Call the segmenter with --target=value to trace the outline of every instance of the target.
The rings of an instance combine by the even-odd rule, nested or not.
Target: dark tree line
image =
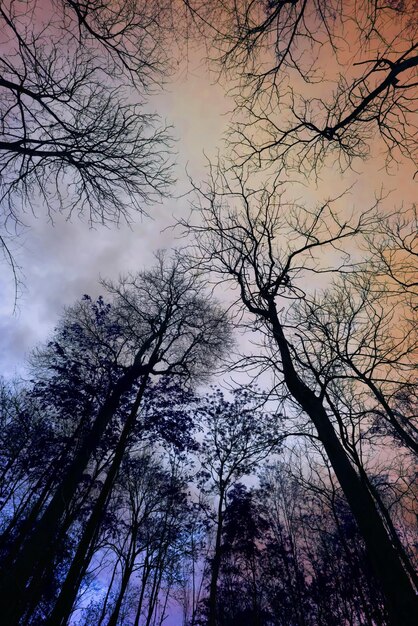
[[[67,312],[65,320],[54,341],[36,356],[34,366],[42,377],[34,390],[40,397],[31,392],[41,414],[50,412],[67,435],[44,466],[35,491],[24,505],[18,520],[13,520],[4,554],[1,584],[2,603],[9,622],[16,623],[37,604],[42,596],[42,580],[50,571],[59,551],[60,544],[77,518],[79,507],[86,497],[93,497],[92,505],[82,526],[77,548],[56,603],[51,623],[62,623],[74,603],[82,579],[121,464],[139,419],[148,388],[156,377],[178,377],[185,382],[196,377],[204,377],[216,359],[228,346],[228,324],[224,313],[203,294],[200,278],[182,270],[179,259],[168,265],[162,257],[155,269],[129,277],[117,284],[108,284],[107,289],[114,300],[111,306],[86,299]],[[171,427],[169,421],[164,429],[168,436]],[[93,488],[98,479],[98,488]]]
[[[249,490],[239,484],[231,494],[225,519],[223,539],[223,564],[220,577],[217,624],[285,625],[292,624],[385,624],[387,619],[379,587],[372,574],[354,523],[343,499],[320,484],[302,485],[295,476],[290,476],[286,467],[278,465],[266,468],[261,476],[261,488]]]
[[[60,623],[101,624],[160,624],[171,611],[181,614],[172,603],[184,604],[187,623],[230,625],[244,623],[257,625],[322,624],[384,625],[390,623],[380,585],[373,572],[361,537],[343,494],[323,470],[323,460],[306,446],[285,450],[286,462],[269,464],[259,471],[259,487],[246,488],[239,480],[255,471],[270,452],[282,450],[283,438],[276,427],[264,429],[266,420],[274,424],[276,417],[260,409],[261,391],[253,389],[228,400],[219,392],[199,399],[180,382],[164,378],[149,388],[127,447],[91,544],[80,551],[83,535],[95,508],[112,462],[119,431],[105,439],[79,489],[78,498],[68,512],[66,531],[60,538],[43,577],[38,599],[17,624],[57,624],[60,599],[72,568],[82,558],[84,568],[76,596],[60,618]],[[20,455],[16,451],[16,432],[35,452],[37,444],[35,432],[21,428],[24,406],[28,422],[35,407],[23,391],[3,388],[4,426],[10,426],[2,445],[2,465],[12,471],[18,484],[6,483],[2,501],[2,552],[8,552],[7,539],[22,533],[23,507],[39,496],[40,474],[45,484],[46,454],[29,456],[21,447]],[[199,426],[205,423],[204,438],[199,444],[191,436],[196,411],[200,415]],[[201,499],[191,495],[187,484],[197,472],[190,460],[198,461],[197,486]],[[46,424],[51,432],[60,425],[60,416],[50,413]],[[411,523],[397,515],[395,521],[404,532],[414,532]],[[242,425],[231,418],[234,412],[248,414]],[[190,603],[186,600],[192,586],[201,588]],[[62,431],[54,434],[54,447],[64,437]],[[240,445],[232,446],[236,436]]]

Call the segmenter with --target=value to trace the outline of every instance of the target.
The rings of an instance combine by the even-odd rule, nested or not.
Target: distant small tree
[[[250,626],[262,626],[268,622],[269,612],[264,586],[270,576],[266,569],[262,569],[263,549],[270,529],[254,497],[254,489],[247,489],[242,483],[236,483],[229,493],[225,513],[222,540],[222,551],[223,555],[219,578],[218,601],[218,625],[227,626],[244,622]],[[276,569],[271,574],[271,579],[281,576]]]

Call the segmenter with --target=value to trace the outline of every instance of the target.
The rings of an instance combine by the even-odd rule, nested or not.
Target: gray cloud
[[[26,214],[26,227],[15,245],[16,258],[22,269],[23,290],[18,299],[17,310],[13,314],[14,286],[10,269],[5,263],[0,268],[0,370],[7,378],[22,370],[25,355],[37,344],[46,340],[57,322],[63,309],[85,293],[95,296],[100,293],[99,277],[117,278],[119,274],[152,265],[154,253],[159,249],[168,249],[177,244],[172,230],[164,228],[174,222],[174,217],[188,211],[188,199],[170,199],[149,209],[150,217],[133,216],[135,221],[130,227],[125,224],[112,227],[97,226],[93,229],[74,215],[70,222],[60,215],[54,217],[54,224],[50,223],[40,209],[36,218]],[[174,134],[179,138],[176,144],[177,156],[176,172],[179,182],[172,192],[179,196],[189,188],[184,167],[196,178],[204,175],[203,149],[209,154],[214,153],[226,121],[221,115],[227,108],[220,88],[214,87],[203,70],[198,69],[172,85],[171,89],[154,100],[155,107],[163,118],[174,125]]]

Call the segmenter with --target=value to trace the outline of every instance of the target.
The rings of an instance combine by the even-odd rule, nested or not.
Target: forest
[[[417,524],[417,212],[413,191],[417,176],[418,7],[414,0],[165,0],[0,0],[0,211],[1,286],[8,281],[6,309],[0,308],[0,328],[18,325],[19,311],[40,295],[25,277],[22,249],[32,247],[30,231],[47,224],[50,241],[64,222],[76,222],[81,229],[118,233],[123,224],[135,229],[135,261],[127,271],[110,258],[114,275],[103,275],[104,252],[95,257],[93,247],[83,268],[96,285],[89,294],[65,268],[77,298],[55,304],[60,312],[17,371],[0,373],[0,623],[9,626],[416,626],[418,617]],[[209,81],[194,117],[204,130],[211,89],[221,89],[228,107],[227,128],[213,155],[196,139],[206,164],[201,178],[182,169],[182,145],[163,105],[179,74],[196,62]],[[161,233],[150,254],[140,233],[154,219]],[[70,241],[75,266],[82,243]],[[58,261],[44,253],[51,275]],[[12,341],[2,363],[14,358]]]

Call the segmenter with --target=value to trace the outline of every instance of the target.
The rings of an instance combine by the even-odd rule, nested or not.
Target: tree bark
[[[29,600],[26,596],[26,588],[29,581],[33,576],[41,578],[45,568],[53,565],[53,551],[54,541],[59,531],[61,519],[77,490],[80,480],[93,452],[97,447],[107,427],[119,406],[122,395],[130,390],[137,379],[141,376],[147,376],[152,368],[153,362],[144,367],[138,355],[133,364],[119,380],[116,384],[110,396],[99,411],[96,419],[91,429],[87,434],[78,452],[74,458],[43,515],[23,546],[11,570],[1,572],[0,579],[0,608],[2,616],[8,626],[18,626],[20,618],[25,612]]]
[[[268,319],[272,329],[274,339],[280,352],[285,382],[292,396],[311,419],[315,427],[351,509],[363,537],[374,572],[381,585],[385,598],[392,626],[415,626],[418,607],[417,598],[411,582],[389,537],[371,494],[354,469],[336,433],[322,402],[297,374],[281,324],[279,320],[274,301],[271,297],[269,304]]]
[[[114,457],[100,493],[95,503],[91,514],[87,522],[69,570],[54,608],[46,623],[52,626],[65,626],[71,613],[72,608],[77,596],[80,585],[90,560],[85,557],[93,546],[102,522],[116,477],[120,468],[126,449],[127,441],[135,424],[138,410],[148,383],[149,375],[143,376],[143,378],[134,403],[124,426],[115,450]]]
[[[120,611],[125,593],[129,583],[130,578],[132,574],[134,563],[134,557],[126,567],[122,577],[121,585],[116,602],[111,615],[107,624],[107,626],[117,626]],[[133,551],[135,551],[135,547],[133,547]]]
[[[221,563],[221,545],[223,526],[223,508],[225,493],[221,490],[220,492],[217,517],[217,526],[215,542],[214,555],[212,561],[210,586],[208,602],[208,626],[216,626],[217,598],[217,587]]]

